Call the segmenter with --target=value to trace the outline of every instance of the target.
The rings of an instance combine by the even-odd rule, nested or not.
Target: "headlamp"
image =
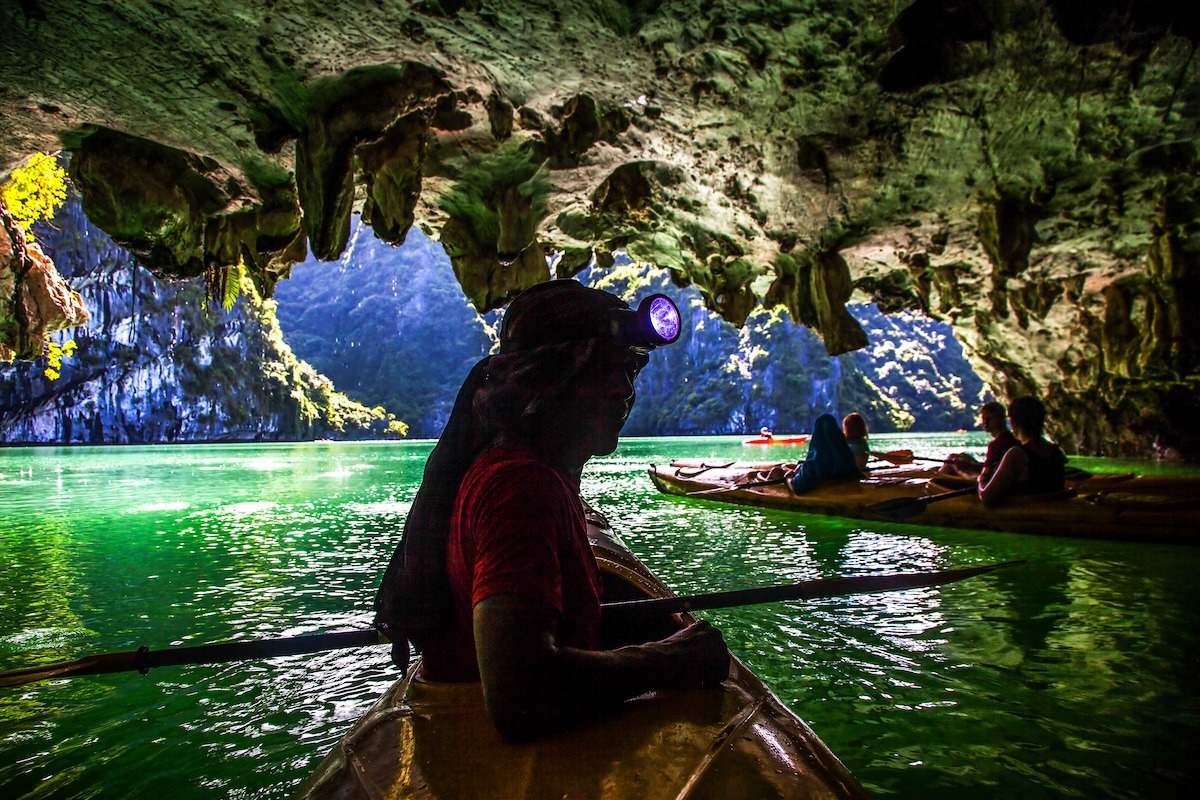
[[[670,298],[663,294],[654,294],[644,299],[635,310],[629,309],[620,309],[612,311],[613,336],[624,346],[646,350],[672,343],[679,338],[681,331],[681,317],[678,307]]]

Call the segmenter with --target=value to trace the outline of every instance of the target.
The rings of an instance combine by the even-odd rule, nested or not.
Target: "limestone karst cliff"
[[[678,342],[655,353],[636,381],[637,401],[622,431],[630,436],[756,433],[763,425],[779,431],[807,432],[819,413],[863,412],[872,432],[954,430],[976,426],[976,410],[983,398],[983,383],[967,364],[947,325],[907,312],[884,316],[868,305],[851,305],[851,312],[871,335],[869,348],[830,357],[813,331],[790,322],[782,309],[755,309],[740,330],[707,310],[697,289],[674,287],[661,270],[620,257],[610,270],[588,269],[578,278],[617,294],[634,306],[654,292],[670,295],[688,319]],[[496,314],[478,315],[465,299],[444,250],[415,230],[398,249],[379,241],[367,225],[354,224],[347,249],[335,263],[306,260],[278,285],[275,297],[280,327],[293,350],[357,401],[387,408],[409,423],[412,437],[440,436],[462,382],[475,362],[497,346]]]
[[[73,356],[63,359],[58,378],[47,379],[44,359],[0,367],[0,443],[114,444],[213,441],[269,441],[320,438],[379,438],[403,435],[405,428],[381,408],[365,408],[337,392],[329,380],[295,357],[281,337],[270,302],[264,304],[249,287],[230,311],[204,304],[204,287],[197,282],[162,282],[86,220],[76,199],[60,210],[50,225],[37,225],[38,239],[72,284],[87,321],[65,329],[77,347]]]
[[[33,151],[68,148],[89,216],[161,274],[192,275],[244,259],[264,293],[308,250],[330,260],[344,248],[355,208],[384,239],[399,242],[414,221],[445,244],[466,294],[481,310],[501,305],[520,288],[545,277],[548,254],[559,274],[574,274],[594,258],[604,269],[621,248],[700,290],[708,307],[739,324],[757,304],[778,305],[819,332],[831,354],[863,347],[867,338],[844,304],[869,299],[885,310],[915,309],[950,322],[998,396],[1035,392],[1051,406],[1053,434],[1077,452],[1148,452],[1157,436],[1200,452],[1200,237],[1197,230],[1197,122],[1200,118],[1197,5],[1159,0],[601,0],[473,0],[281,3],[264,0],[178,2],[28,0],[0,5],[0,174]]]

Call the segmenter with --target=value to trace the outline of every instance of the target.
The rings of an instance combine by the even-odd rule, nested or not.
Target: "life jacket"
[[[1016,490],[1015,494],[1039,494],[1062,491],[1065,487],[1065,467],[1067,460],[1065,454],[1058,445],[1050,445],[1051,449],[1048,453],[1040,452],[1041,448],[1019,443],[1018,445],[1025,453],[1027,460],[1027,478]]]

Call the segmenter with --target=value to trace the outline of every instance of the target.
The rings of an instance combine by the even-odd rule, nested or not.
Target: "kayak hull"
[[[742,441],[744,445],[801,445],[807,442],[808,436],[797,436],[795,437],[773,437],[769,438],[761,437],[746,440]]]
[[[1072,485],[1070,490],[1059,494],[1013,498],[996,508],[984,508],[976,495],[969,494],[927,504],[922,512],[905,521],[922,526],[963,528],[1102,539],[1200,545],[1200,478],[1121,475],[1095,476]],[[648,476],[661,493],[703,500],[869,520],[889,519],[868,506],[898,498],[917,498],[942,493],[948,488],[931,483],[937,476],[936,470],[907,468],[875,471],[865,480],[833,482],[798,496],[783,484],[739,487],[762,476],[764,464],[709,465],[681,460],[665,467],[651,465]]]
[[[419,661],[382,696],[324,760],[297,795],[303,798],[400,798],[454,800],[543,800],[547,798],[594,798],[608,800],[711,798],[866,798],[864,790],[825,744],[736,657],[722,686],[707,689],[654,692],[632,700],[611,716],[529,743],[515,744],[505,741],[487,720],[479,684],[432,683],[419,678]],[[606,600],[673,596],[669,589],[629,552],[597,514],[590,521],[589,535],[606,584]],[[691,621],[690,615],[664,615],[654,623],[673,630]]]

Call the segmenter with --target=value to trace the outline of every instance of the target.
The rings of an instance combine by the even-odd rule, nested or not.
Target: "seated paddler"
[[[617,709],[626,700],[655,689],[690,688],[719,683],[727,676],[731,661],[720,631],[701,621],[662,640],[608,650],[598,649],[602,582],[589,542],[579,478],[591,456],[611,454],[635,399],[634,380],[654,348],[677,339],[680,321],[676,306],[662,294],[645,299],[636,312],[617,297],[568,279],[540,283],[517,296],[504,314],[498,352],[476,364],[462,386],[444,432],[431,454],[401,538],[376,598],[376,625],[393,641],[393,661],[405,667],[410,643],[423,655],[418,680],[481,683],[486,712],[504,737],[522,740]]]
[[[985,506],[992,507],[1011,496],[1062,492],[1065,488],[1065,470],[1067,459],[1061,447],[1046,438],[1044,430],[1046,411],[1041,401],[1031,395],[1015,399],[1008,408],[1008,418],[1018,444],[1005,451],[996,470],[990,475],[981,475],[978,480],[979,497]]]
[[[795,493],[804,493],[832,481],[861,479],[864,474],[858,464],[858,460],[848,444],[842,428],[833,415],[827,413],[816,417],[808,443],[808,450],[805,460],[792,467],[784,468],[781,476]]]

